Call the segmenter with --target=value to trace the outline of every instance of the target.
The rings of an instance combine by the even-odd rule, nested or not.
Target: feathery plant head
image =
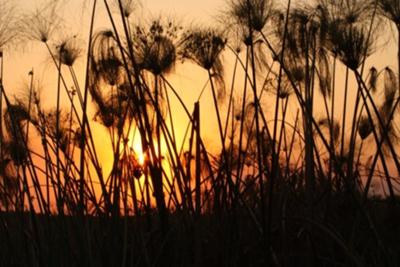
[[[275,30],[275,34],[280,40],[282,42],[285,29],[287,31],[286,36],[286,45],[288,49],[295,49],[290,52],[301,52],[305,47],[306,42],[310,43],[308,46],[312,45],[310,41],[313,37],[317,42],[320,38],[320,34],[318,33],[322,31],[321,23],[317,15],[317,9],[313,6],[305,4],[303,5],[298,4],[290,10],[287,26],[286,23],[287,21],[286,14],[280,13],[279,12],[274,21]]]
[[[10,138],[15,139],[20,139],[24,136],[23,131],[22,133],[24,126],[23,128],[24,123],[31,120],[31,116],[26,105],[19,101],[15,101],[17,102],[11,104],[6,108],[6,112],[4,114],[5,129]]]
[[[212,78],[214,78],[218,86],[218,99],[222,100],[225,94],[225,88],[223,78],[223,63],[221,58],[221,54],[227,42],[227,40],[222,33],[215,29],[194,29],[185,33],[182,40],[182,50],[181,55],[182,59],[189,59],[208,71],[212,71]]]
[[[43,85],[41,81],[39,80],[35,80],[31,88],[31,85],[30,84],[26,84],[25,88],[26,93],[25,94],[25,99],[27,99],[31,98],[32,104],[39,109],[41,108],[41,94],[43,90]],[[33,75],[33,71],[32,70],[28,73],[31,75]],[[32,90],[32,92],[29,91]]]
[[[379,75],[377,69],[375,67],[371,67],[369,71],[369,75],[368,84],[369,87],[372,92],[376,92],[377,88],[378,77]]]
[[[245,43],[244,38],[246,35],[240,27],[234,27],[227,30],[227,46],[230,46],[236,54],[240,54],[242,52],[243,48],[243,44]],[[224,21],[223,19],[221,25],[224,25]]]
[[[102,30],[95,34],[92,45],[91,52],[92,50],[91,61],[91,71],[93,75],[93,83],[98,85],[102,81],[110,85],[116,85],[122,80],[123,76],[123,71],[122,67],[123,65],[119,51],[118,45],[115,39],[114,33],[110,30]]]
[[[100,122],[100,124],[107,128],[110,128],[114,126],[115,124],[115,118],[114,113],[111,107],[105,104],[101,104],[97,103],[98,104],[98,108],[94,116],[94,121]]]
[[[373,51],[377,25],[372,25],[370,20],[374,13],[374,1],[351,0],[347,1],[319,0],[316,8],[320,27],[320,31],[326,38],[324,45],[333,55],[338,57],[346,66],[355,71],[361,64]]]
[[[323,118],[318,121],[318,124],[323,127],[330,130],[332,126],[332,135],[334,143],[337,144],[339,143],[340,132],[341,127],[339,122],[338,120],[334,120],[332,124],[328,118]]]
[[[9,156],[16,165],[22,165],[26,163],[28,159],[28,153],[29,153],[23,141],[21,141],[14,139],[10,139],[12,140],[5,141],[4,144],[4,149]]]
[[[323,47],[319,47],[317,58],[317,73],[319,84],[319,89],[323,96],[326,97],[330,97],[332,93],[331,81],[332,79],[330,67],[330,63],[329,52]]]
[[[62,21],[57,12],[58,5],[58,1],[54,1],[47,6],[37,9],[32,13],[25,15],[23,20],[21,20],[21,26],[23,34],[27,39],[32,40],[39,41],[45,43],[50,39],[58,28],[61,27]]]
[[[19,192],[19,181],[17,176],[15,167],[11,160],[9,158],[1,160],[3,161],[0,164],[0,206],[7,207],[12,206],[18,196]]]
[[[273,0],[229,0],[229,6],[228,15],[234,22],[234,23],[242,26],[248,28],[248,32],[257,31],[259,32],[262,31],[272,15],[274,10],[274,4]]]
[[[313,36],[309,31],[312,20],[309,10],[301,8],[296,8],[291,11],[289,19],[291,22],[286,25],[285,15],[280,14],[274,22],[275,35],[277,40],[276,49],[278,53],[277,57],[280,58],[283,52],[283,43],[285,42],[284,60],[285,64],[290,71],[293,80],[297,82],[303,82],[305,78],[305,60],[307,51],[305,51],[306,48],[311,46],[310,37]],[[286,29],[287,34],[284,33]]]
[[[387,67],[386,67],[383,72],[384,78],[384,98],[383,102],[381,106],[381,117],[386,121],[388,121],[396,99],[396,94],[398,90],[398,78],[396,74],[391,68]]]
[[[368,117],[364,116],[363,115],[360,119],[358,127],[358,133],[361,139],[364,140],[371,134],[373,130],[373,126],[372,126],[370,121]]]
[[[344,5],[344,8],[341,13],[343,22],[348,24],[361,23],[367,22],[370,18],[373,12],[374,1],[356,0],[353,0],[349,1],[342,1],[340,5]]]
[[[279,51],[277,57],[279,57],[284,54],[284,62],[289,71],[291,80],[297,83],[301,83],[305,81],[306,75],[309,70],[304,67],[308,58],[312,53],[315,58],[315,62],[316,72],[319,83],[319,89],[323,96],[330,96],[331,90],[330,86],[331,84],[330,59],[325,47],[327,36],[318,15],[318,9],[313,6],[305,5],[298,5],[292,8],[288,19],[289,23],[285,24],[287,20],[282,12],[274,22],[276,45],[276,51]],[[284,53],[282,49],[285,49]]]
[[[391,68],[387,67],[379,72],[373,67],[370,71],[369,77],[370,79],[369,84],[370,90],[374,92],[378,92],[383,94],[383,101],[379,104],[378,108],[379,114],[376,114],[383,123],[375,123],[379,126],[378,131],[380,134],[383,141],[383,150],[386,154],[389,150],[389,146],[397,145],[399,143],[400,139],[399,129],[397,127],[396,122],[393,116],[395,115],[395,104],[398,97],[398,76]],[[359,132],[360,136],[362,137],[366,135]],[[364,124],[360,121],[360,127]],[[378,120],[377,116],[374,120]],[[367,125],[367,122],[363,123]],[[364,128],[368,128],[365,125]],[[371,123],[368,121],[369,125]]]
[[[13,160],[16,165],[21,165],[25,163],[28,157],[27,144],[24,143],[25,137],[24,129],[24,125],[26,122],[31,120],[31,117],[26,106],[17,100],[16,103],[10,104],[7,108],[4,116],[6,135],[4,142],[4,147],[7,155]]]
[[[223,72],[223,66],[222,61],[220,55],[224,48],[227,41],[225,37],[221,33],[216,30],[212,29],[200,29],[186,32],[183,37],[182,46],[182,59],[187,59],[191,60],[203,68],[207,70],[211,70],[212,69],[216,72]]]
[[[282,76],[281,85],[279,92],[277,92],[278,83],[278,79],[276,75],[275,78],[270,79],[264,83],[263,90],[265,90],[265,91],[276,95],[277,94],[280,99],[286,99],[293,93],[293,89],[287,77],[288,76]]]
[[[119,14],[122,10],[122,14],[125,18],[129,18],[136,9],[141,6],[141,1],[139,0],[114,0],[114,4]],[[121,4],[121,9],[120,7]]]
[[[8,1],[1,0],[0,3],[0,48],[2,48],[14,40],[17,36],[18,29],[17,22],[16,10],[15,10],[14,6],[10,5]]]
[[[92,74],[90,82],[89,91],[95,104],[97,109],[94,116],[95,121],[97,121],[107,128],[116,127],[121,130],[123,126],[121,118],[123,117],[124,112],[128,107],[128,101],[131,100],[129,93],[131,93],[130,88],[123,90],[126,86],[127,74],[120,52],[120,47],[116,40],[114,33],[110,30],[104,30],[99,32],[93,37],[91,63],[90,70]]]
[[[44,113],[44,117],[46,130],[50,138],[52,138],[54,142],[58,142],[61,150],[67,154],[69,145],[73,144],[70,139],[70,136],[75,132],[76,124],[74,120],[70,121],[70,115],[68,112],[61,110],[59,112],[59,127],[57,127],[57,110],[50,110]]]
[[[227,29],[232,40],[235,41],[234,47],[237,52],[241,52],[241,45],[249,46],[254,43],[254,33],[263,31],[268,22],[273,19],[276,12],[273,0],[227,0],[228,10],[223,10],[219,22],[225,27],[228,25]]]
[[[177,42],[181,28],[171,21],[164,23],[160,18],[152,21],[150,25],[146,27],[136,26],[134,32],[132,41],[133,45],[134,54],[137,63],[141,69],[146,70],[156,75],[164,74],[170,72],[173,68],[175,64],[177,56]]]
[[[322,49],[326,41],[327,37],[326,30],[324,25],[325,21],[322,20],[318,14],[319,12],[318,7],[305,4],[303,5],[297,5],[296,7],[292,8],[290,12],[287,27],[286,24],[286,19],[282,18],[277,20],[276,24],[277,36],[280,40],[279,46],[282,44],[285,28],[286,26],[286,42],[285,47],[289,52],[288,53],[296,57],[305,57],[306,54],[313,49],[317,51],[317,58],[322,58],[326,55],[323,55],[324,49]]]
[[[100,122],[104,127],[108,128],[115,127],[116,123],[123,113],[121,103],[117,102],[116,104],[116,98],[115,94],[111,94],[106,96],[101,92],[99,87],[95,86],[91,86],[89,89],[92,97],[97,107],[94,117],[94,121]]]
[[[318,12],[317,13],[320,18],[320,20],[325,26],[329,27],[331,23],[357,24],[361,24],[368,23],[374,11],[375,1],[356,0],[345,1],[327,0],[318,0],[316,8]]]
[[[400,26],[400,1],[396,0],[378,0],[378,4],[379,10],[381,15],[385,17],[391,21],[399,28]]]
[[[55,55],[56,60],[58,60],[63,64],[67,66],[72,66],[80,55],[81,55],[82,51],[80,47],[76,36],[66,38],[62,40],[57,44],[56,49],[56,57]]]
[[[340,59],[345,66],[352,70],[357,70],[359,66],[363,63],[366,58],[373,53],[374,49],[374,37],[369,35],[369,28],[362,26],[356,27],[358,26],[340,24],[333,28],[330,34],[330,51]]]
[[[388,98],[388,97],[393,98],[392,96],[396,91],[398,87],[398,78],[396,74],[390,67],[386,67],[384,70],[383,75],[384,73],[384,89],[385,97]]]
[[[113,121],[113,125],[111,126],[121,129],[125,125],[122,125],[123,121],[119,119],[123,118],[124,114],[126,110],[130,111],[131,110],[129,106],[129,98],[126,97],[126,95],[122,95],[120,89],[116,89],[118,90],[118,92],[107,96],[105,100],[105,103],[108,108],[109,112],[109,116],[115,117],[111,120]],[[129,111],[128,116],[130,113]]]
[[[282,84],[281,86],[280,93],[279,91],[278,97],[282,99],[287,99],[293,92],[293,91],[292,87],[289,82],[285,80]]]

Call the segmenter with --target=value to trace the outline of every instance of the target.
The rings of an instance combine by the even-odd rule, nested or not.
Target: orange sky
[[[28,79],[28,72],[34,67],[36,78],[42,81],[45,88],[44,91],[46,103],[49,107],[55,107],[55,99],[54,78],[54,67],[51,63],[43,45],[36,41],[26,45],[7,48],[5,60],[5,80],[6,90],[18,94],[22,86]],[[142,0],[142,6],[135,14],[134,21],[139,22],[150,16],[166,15],[179,18],[184,24],[199,23],[212,25],[217,14],[223,10],[226,0]],[[191,110],[199,92],[207,80],[207,74],[200,68],[188,63],[182,65],[178,63],[176,69],[168,78],[177,89]],[[85,39],[88,34],[88,27],[90,10],[89,6],[92,1],[86,0],[57,0],[66,3],[60,11],[65,19],[66,28],[59,29],[60,35],[77,34],[81,39]],[[201,111],[203,137],[212,146],[215,136],[211,133],[217,133],[217,128],[214,120],[215,114],[208,88],[201,102]],[[371,61],[379,69],[389,65],[396,70],[396,50],[391,41],[387,47],[379,46],[376,53],[367,62],[368,69]],[[17,8],[27,11],[41,4],[44,0],[13,0]],[[225,53],[226,67],[226,84],[229,89],[232,72],[232,58],[229,53]],[[176,116],[178,135],[182,135],[186,125],[185,115],[178,109]],[[105,11],[100,8],[96,21],[96,28],[104,28],[108,22]],[[85,65],[84,59],[80,59],[75,66],[82,86],[83,83],[82,70]],[[392,40],[393,34],[388,26],[382,32],[383,41]],[[339,85],[343,81],[342,76],[343,72],[339,70]],[[339,92],[336,96],[340,105],[342,97]],[[353,99],[355,90],[352,90],[349,97]],[[265,112],[270,115],[272,111],[266,107]],[[105,136],[99,133],[99,139]],[[105,146],[103,150],[109,150]],[[99,5],[102,6],[102,0]]]
[[[5,53],[5,74],[4,78],[5,88],[9,94],[21,95],[29,80],[28,72],[33,68],[36,80],[39,80],[43,87],[42,95],[44,107],[54,108],[56,104],[56,70],[43,43],[33,41],[22,45],[8,47]],[[132,20],[139,21],[146,17],[165,15],[178,18],[178,20],[188,24],[198,22],[203,24],[212,22],[212,15],[216,14],[224,0],[205,0],[200,2],[192,0],[149,0],[142,2],[142,7],[136,12],[137,16]],[[167,78],[176,89],[187,104],[191,113],[194,102],[208,78],[205,71],[190,63],[183,64],[178,63],[173,73]],[[67,26],[58,30],[58,34],[49,42],[50,46],[61,37],[68,35],[76,35],[83,40],[87,38],[90,11],[89,4],[93,1],[85,1],[86,5],[82,4],[82,0],[64,1],[65,3],[60,10]],[[91,123],[98,146],[97,148],[105,175],[107,175],[112,163],[111,143],[107,133],[102,126],[97,123]],[[212,105],[209,87],[203,95],[201,106],[201,116],[206,123],[202,129],[206,141],[212,148],[214,135],[217,131],[216,122],[209,118],[215,118],[215,112]],[[178,139],[182,139],[188,120],[182,109],[177,108],[174,115],[174,121]],[[17,9],[24,13],[42,6],[43,0],[28,1],[24,0],[14,0]],[[102,29],[108,26],[108,18],[103,8],[102,1],[99,1],[100,7],[97,13],[95,28]],[[83,55],[74,66],[78,76],[81,87],[83,87],[84,77],[85,59]],[[69,73],[65,68],[65,77],[69,86],[71,85]],[[60,99],[64,99],[64,103],[68,103],[64,89]],[[174,97],[170,96],[176,104],[173,106],[179,106]],[[82,44],[85,49],[86,44]]]

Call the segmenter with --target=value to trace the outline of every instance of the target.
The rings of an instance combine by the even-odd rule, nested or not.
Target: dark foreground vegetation
[[[375,67],[370,58],[379,47],[400,47],[400,2],[396,0],[323,0],[307,1],[229,0],[218,16],[221,26],[216,28],[182,25],[161,16],[155,19],[141,17],[137,0],[99,0],[85,1],[89,31],[85,50],[76,36],[66,37],[66,27],[58,19],[58,9],[69,2],[57,0],[28,14],[18,14],[18,9],[3,3],[0,13],[1,79],[0,94],[0,266],[400,266],[399,139],[400,67]],[[38,42],[48,52],[54,73],[52,90],[56,93],[55,108],[47,109],[49,98],[45,99],[33,71],[29,72],[29,82],[24,93],[17,95],[3,84],[3,63],[6,52],[16,42]],[[203,90],[198,92],[190,86],[176,85],[171,78],[178,66],[189,70],[186,74],[206,78]],[[110,29],[96,30],[100,10],[106,13]],[[102,152],[113,156],[110,170],[105,168]],[[197,97],[188,104],[182,90],[191,91]],[[80,76],[75,72],[78,59],[86,66]],[[184,123],[186,132],[183,138],[177,138]],[[400,51],[393,64],[400,66]],[[210,135],[211,124],[216,124],[215,133]],[[203,110],[211,102],[213,110]]]
[[[1,213],[0,242],[2,266],[395,266],[399,263],[400,247],[398,241],[400,237],[400,210],[378,200],[371,201],[364,206],[368,209],[368,217],[361,213],[346,196],[333,196],[329,214],[322,214],[326,207],[315,205],[315,219],[306,218],[307,208],[298,204],[299,198],[288,194],[279,197],[285,205],[273,213],[273,227],[266,241],[243,208],[238,208],[233,214],[225,213],[218,216],[214,214],[206,214],[197,218],[177,212],[169,215],[169,231],[162,233],[156,215],[128,217],[121,218],[36,215],[25,213]],[[268,247],[265,242],[270,242]]]

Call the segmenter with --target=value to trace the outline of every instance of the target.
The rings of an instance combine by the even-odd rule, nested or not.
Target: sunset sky
[[[6,89],[18,95],[28,80],[28,72],[33,68],[35,72],[35,78],[42,83],[47,107],[55,107],[55,90],[51,88],[55,86],[55,69],[43,44],[33,41],[31,42],[8,47],[5,53],[5,81]],[[215,21],[226,5],[227,1],[223,0],[149,0],[141,1],[141,5],[132,17],[133,23],[144,23],[152,17],[165,16],[175,18],[184,25],[200,24],[205,25],[216,25]],[[58,29],[55,40],[66,36],[77,35],[82,41],[82,48],[86,49],[86,40],[88,33],[88,26],[90,22],[90,8],[92,1],[72,0],[68,1],[59,0],[60,4],[59,12],[65,21],[65,27]],[[174,71],[168,77],[171,83],[175,86],[191,110],[196,99],[208,79],[205,71],[191,63],[182,64],[178,62]],[[372,61],[379,70],[387,65],[395,68],[396,49],[393,49],[392,41],[394,33],[387,25],[381,33],[381,40],[375,54],[367,62],[368,69]],[[201,102],[201,116],[205,126],[201,128],[204,133],[203,137],[212,148],[215,136],[211,133],[217,132],[214,110],[212,104],[210,90],[207,88]],[[28,1],[22,0],[11,1],[21,13],[28,13],[37,8],[41,8],[46,1],[42,0]],[[96,19],[96,29],[103,29],[109,26],[108,18],[103,7],[103,2],[99,0],[99,6]],[[225,76],[227,88],[229,88],[232,73],[233,59],[227,51],[224,55],[226,69]],[[187,124],[186,117],[180,109],[176,110],[177,133],[182,136]],[[83,56],[75,65],[81,85],[83,85],[83,70],[85,66],[85,60]],[[338,106],[342,103],[343,95],[336,95]],[[343,70],[338,70],[338,81],[343,79]],[[272,109],[266,106],[264,111],[271,116]],[[351,90],[349,95],[350,99],[354,98],[355,90]],[[294,118],[295,111],[287,116]],[[99,130],[98,134],[100,140],[103,133]],[[389,46],[382,47],[386,42]],[[52,39],[49,43],[55,45]]]
[[[30,70],[34,70],[34,78],[41,84],[43,105],[49,108],[54,108],[56,104],[56,84],[57,79],[56,70],[44,45],[37,41],[32,41],[14,44],[5,50],[4,72],[5,90],[17,96],[26,95],[26,90],[30,78],[28,74]],[[148,22],[149,18],[163,16],[176,19],[178,23],[185,25],[199,24],[206,25],[212,25],[225,2],[224,0],[206,0],[202,1],[186,0],[151,0],[142,2],[132,18],[133,23],[143,23]],[[68,36],[76,35],[82,42],[82,49],[86,50],[86,40],[88,35],[90,19],[90,7],[93,1],[70,0],[70,1],[60,0],[58,12],[63,19],[63,26],[58,29],[49,43],[53,48],[59,40]],[[183,65],[178,62],[173,72],[168,77],[169,81],[174,85],[192,113],[194,103],[208,79],[206,72],[197,66],[188,62]],[[211,151],[213,148],[214,140],[217,129],[215,118],[215,111],[212,105],[210,89],[208,87],[202,97],[201,106],[201,116],[205,122],[202,128],[204,139],[209,144]],[[103,127],[96,123],[92,123],[95,133],[95,138],[99,143],[99,149],[105,172],[111,166],[112,156],[109,143],[101,140],[109,140],[108,134]],[[19,0],[13,0],[16,10],[22,14],[29,13],[38,8],[43,8],[43,3],[48,3],[48,0],[37,0],[33,1]],[[175,112],[176,133],[178,138],[182,138],[188,122],[187,117],[181,109],[177,108]],[[109,21],[102,1],[98,1],[98,6],[95,29],[109,28]],[[84,84],[85,52],[81,56],[74,66],[81,86]],[[62,103],[69,105],[63,89],[61,93]],[[136,137],[134,148],[137,150],[140,146],[140,140]],[[70,81],[68,72],[65,68],[65,78]],[[226,69],[230,70],[229,63]],[[177,102],[175,106],[180,106]]]

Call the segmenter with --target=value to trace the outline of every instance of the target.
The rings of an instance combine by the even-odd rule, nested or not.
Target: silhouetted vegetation
[[[400,264],[399,140],[400,71],[389,66],[379,70],[368,59],[382,46],[382,33],[391,27],[400,33],[400,0],[321,0],[305,1],[251,0],[228,0],[214,27],[189,26],[163,16],[152,19],[141,17],[140,4],[132,0],[94,0],[84,2],[90,7],[89,32],[86,44],[76,36],[63,33],[60,41],[53,36],[64,29],[56,8],[63,1],[55,1],[29,14],[19,14],[16,8],[3,4],[0,10],[0,44],[5,53],[12,43],[41,42],[54,66],[56,100],[44,99],[43,91],[32,69],[24,94],[14,95],[3,84],[3,50],[0,54],[0,265],[5,266],[396,266]],[[187,103],[179,92],[194,88],[176,88],[170,77],[179,65],[205,75],[207,82],[194,103]],[[95,29],[99,9],[105,9],[109,23],[109,29]],[[100,155],[109,142],[112,158],[111,169],[106,171]],[[202,111],[203,92],[209,90],[213,110]],[[399,47],[397,62],[400,67],[400,40],[396,34],[384,45]],[[77,74],[76,61],[81,59],[86,65],[83,76]],[[207,142],[211,122],[217,125],[212,144]],[[110,140],[97,140],[99,124]],[[183,127],[187,129],[182,139],[176,132]],[[186,115],[186,121],[178,121],[177,113]],[[47,108],[50,101],[55,107]]]

